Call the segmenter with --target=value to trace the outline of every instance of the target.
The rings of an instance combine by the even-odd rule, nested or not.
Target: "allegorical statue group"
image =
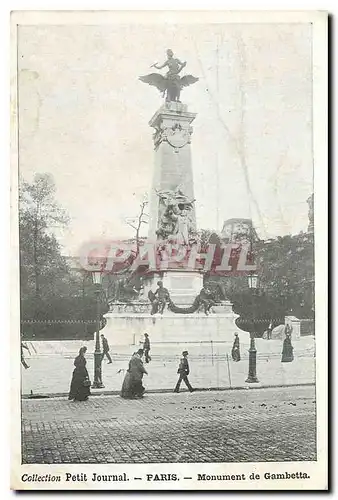
[[[192,212],[194,200],[188,198],[178,186],[175,190],[166,190],[158,191],[160,215],[159,220],[159,226],[156,232],[159,239],[169,242],[173,241],[180,245],[188,245],[196,242],[195,224],[192,218]]]
[[[160,90],[165,98],[166,102],[180,102],[180,93],[183,88],[192,84],[198,81],[198,78],[191,75],[186,75],[182,77],[179,74],[186,65],[186,62],[182,62],[177,58],[175,58],[172,49],[167,49],[167,59],[161,66],[156,63],[151,66],[159,70],[163,68],[169,68],[165,76],[158,73],[152,73],[138,78],[143,82],[156,87]]]

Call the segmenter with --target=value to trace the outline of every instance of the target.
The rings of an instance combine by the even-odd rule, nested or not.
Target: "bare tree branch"
[[[145,220],[145,218],[149,218],[149,215],[145,213],[146,206],[148,205],[148,202],[145,198],[140,205],[140,212],[138,216],[133,218],[127,219],[126,218],[126,223],[136,231],[135,237],[137,250],[136,255],[140,254],[139,253],[140,243],[140,231],[142,224],[147,224],[149,220]]]

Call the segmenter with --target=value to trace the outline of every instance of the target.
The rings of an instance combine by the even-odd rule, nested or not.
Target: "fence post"
[[[212,363],[212,367],[214,364],[213,349],[213,342],[211,339],[210,343],[211,341],[211,349]]]
[[[229,383],[231,389],[231,376],[230,372],[229,357],[227,353],[226,355],[227,363],[228,371]]]

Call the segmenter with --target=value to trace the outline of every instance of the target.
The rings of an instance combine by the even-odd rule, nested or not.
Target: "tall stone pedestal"
[[[155,154],[155,162],[152,187],[150,198],[149,240],[157,244],[174,240],[180,245],[188,245],[192,233],[196,231],[196,220],[190,143],[192,131],[191,124],[197,114],[188,112],[186,105],[176,102],[167,102],[153,116],[148,124],[156,131],[153,135]],[[157,288],[157,282],[161,280],[170,293],[171,298],[176,305],[191,305],[203,286],[203,276],[199,271],[171,268],[170,263],[167,269],[160,273],[156,273],[144,281],[144,294],[146,298],[150,289],[153,293]]]
[[[192,130],[191,124],[197,114],[188,112],[187,106],[181,103],[171,102],[163,105],[155,114],[148,124],[155,130],[153,137],[155,153],[155,161],[152,188],[150,195],[150,203],[149,240],[157,241],[157,231],[159,228],[160,218],[163,213],[158,193],[162,191],[169,191],[173,192],[178,189],[190,200],[194,200],[193,179],[191,156],[191,140]],[[196,228],[196,222],[195,207],[193,206],[191,212],[191,222],[193,227]]]

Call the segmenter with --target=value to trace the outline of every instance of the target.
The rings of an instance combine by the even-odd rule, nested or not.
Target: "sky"
[[[75,254],[86,240],[102,238],[109,239],[133,237],[134,231],[125,220],[138,215],[140,203],[151,188],[154,165],[153,132],[148,123],[163,101],[158,90],[139,81],[138,77],[154,71],[149,65],[165,60],[166,48],[171,48],[180,60],[188,62],[182,74],[191,74],[200,78],[197,83],[183,90],[181,98],[191,112],[197,113],[191,142],[197,226],[221,231],[224,220],[235,217],[251,218],[260,237],[267,238],[306,231],[308,223],[308,207],[306,201],[313,189],[312,122],[312,80],[311,25],[303,23],[283,24],[167,24],[126,23],[122,24],[19,26],[18,35],[19,159],[20,176],[31,182],[35,173],[48,172],[53,174],[57,189],[56,198],[72,219],[67,230],[55,229],[65,254]]]

